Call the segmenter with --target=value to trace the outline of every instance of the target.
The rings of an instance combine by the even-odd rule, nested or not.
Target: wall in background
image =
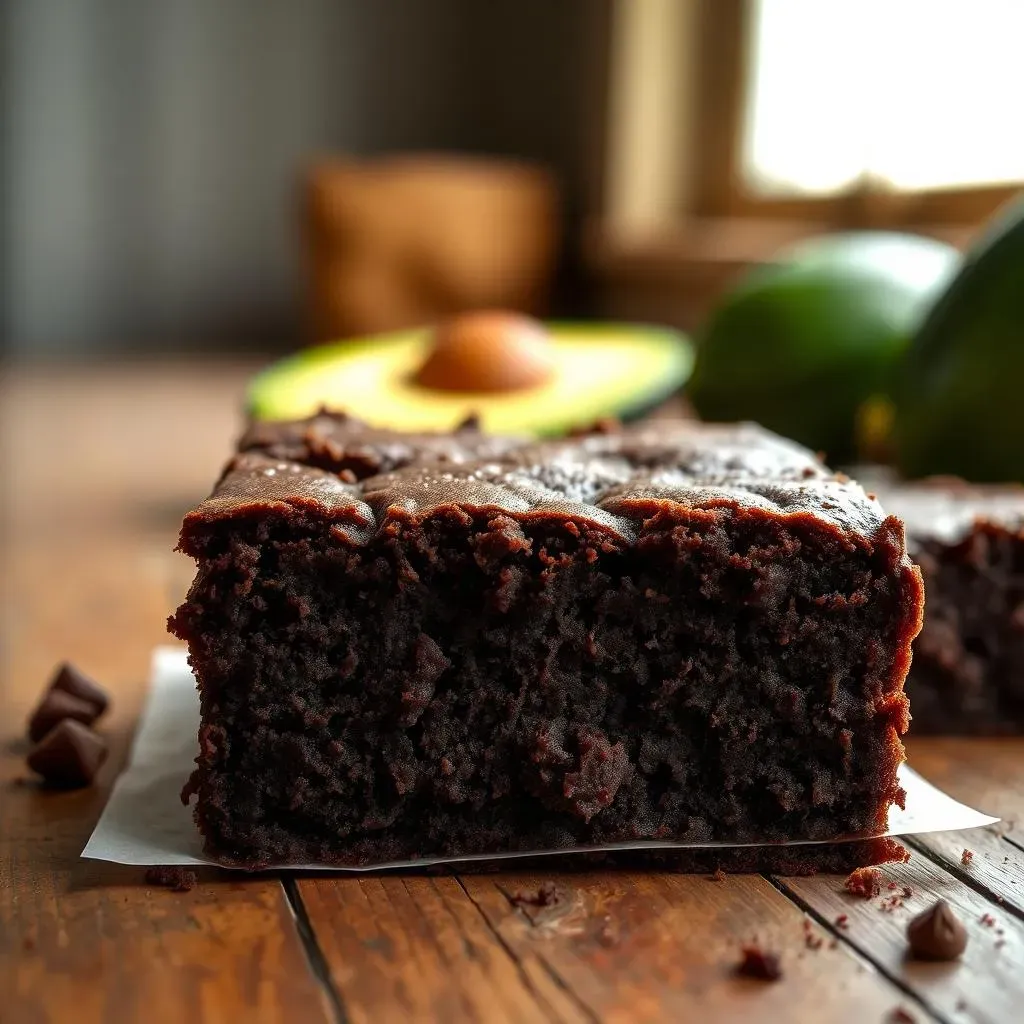
[[[546,161],[560,172],[574,223],[592,188],[599,117],[594,87],[601,59],[600,4],[581,0],[374,0],[216,0],[11,0],[4,6],[3,175],[4,332],[14,355],[47,355],[292,344],[301,333],[300,260],[294,213],[298,174],[310,156],[326,152],[370,154],[415,148],[516,155]]]

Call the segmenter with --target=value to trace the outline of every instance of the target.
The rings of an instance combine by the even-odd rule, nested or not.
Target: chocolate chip
[[[59,667],[29,721],[29,736],[34,741],[39,741],[57,724],[64,718],[71,718],[89,725],[104,713],[109,704],[109,697],[98,685],[69,663],[64,663]]]
[[[51,785],[63,788],[79,788],[90,784],[107,755],[108,749],[105,741],[85,725],[71,718],[66,718],[50,730],[27,757],[27,765]]]
[[[910,947],[915,957],[922,959],[946,961],[956,959],[965,949],[967,942],[967,932],[946,901],[940,899],[932,906],[911,920],[907,926],[907,934]]]
[[[749,945],[742,948],[742,958],[736,969],[737,973],[743,976],[766,981],[775,981],[781,978],[783,973],[778,955],[774,953],[766,951],[755,945]]]
[[[65,719],[71,719],[89,725],[97,718],[97,713],[94,705],[71,694],[51,687],[45,694],[29,720],[29,737],[34,741],[39,741],[58,724]]]
[[[51,688],[67,693],[94,706],[96,717],[101,716],[107,709],[109,705],[109,698],[106,692],[93,680],[86,676],[72,664],[64,663],[59,668],[51,684]]]

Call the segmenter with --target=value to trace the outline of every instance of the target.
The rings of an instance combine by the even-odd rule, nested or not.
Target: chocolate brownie
[[[902,688],[923,605],[920,575],[906,555],[902,525],[847,478],[832,474],[808,451],[751,425],[715,426],[681,421],[541,443],[480,436],[471,425],[449,436],[408,436],[373,430],[340,415],[321,414],[304,422],[253,427],[210,497],[185,517],[179,548],[198,561],[197,579],[169,625],[189,646],[203,711],[197,768],[187,787],[208,852],[223,862],[251,867],[300,862],[355,864],[435,856],[552,849],[646,838],[773,842],[877,833],[901,792],[895,779],[909,713]]]
[[[1024,732],[1024,486],[969,485],[953,479],[939,479],[913,484],[880,483],[877,490],[885,508],[905,521],[910,552],[921,567],[927,595],[924,626],[916,642],[906,690],[911,701],[914,733],[1001,734]]]

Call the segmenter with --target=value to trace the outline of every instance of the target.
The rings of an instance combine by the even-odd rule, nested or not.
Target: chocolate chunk
[[[101,716],[107,709],[109,705],[109,698],[107,694],[102,688],[73,665],[69,663],[63,663],[59,668],[51,683],[51,688],[68,694],[94,706],[95,710],[95,717]]]
[[[97,713],[94,705],[78,698],[69,693],[51,687],[45,694],[29,720],[29,738],[36,742],[40,740],[64,719],[71,719],[89,726],[97,717]]]
[[[51,730],[27,756],[27,765],[51,785],[63,788],[79,788],[90,784],[107,755],[108,749],[105,740],[82,723],[71,718],[65,718]]]
[[[946,901],[941,900],[911,920],[906,928],[910,948],[915,957],[922,959],[946,961],[956,959],[965,949],[967,942],[967,932]]]
[[[749,945],[742,948],[742,958],[737,968],[737,973],[743,976],[768,981],[775,981],[783,976],[778,954],[765,951],[756,946]]]

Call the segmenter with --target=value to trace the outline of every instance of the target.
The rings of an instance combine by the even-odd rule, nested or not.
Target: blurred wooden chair
[[[364,161],[332,160],[313,165],[305,179],[303,214],[311,329],[318,341],[425,324],[467,309],[504,308],[535,314],[543,313],[556,267],[561,232],[557,187],[552,175],[538,166],[515,162],[444,156],[400,156]]]

